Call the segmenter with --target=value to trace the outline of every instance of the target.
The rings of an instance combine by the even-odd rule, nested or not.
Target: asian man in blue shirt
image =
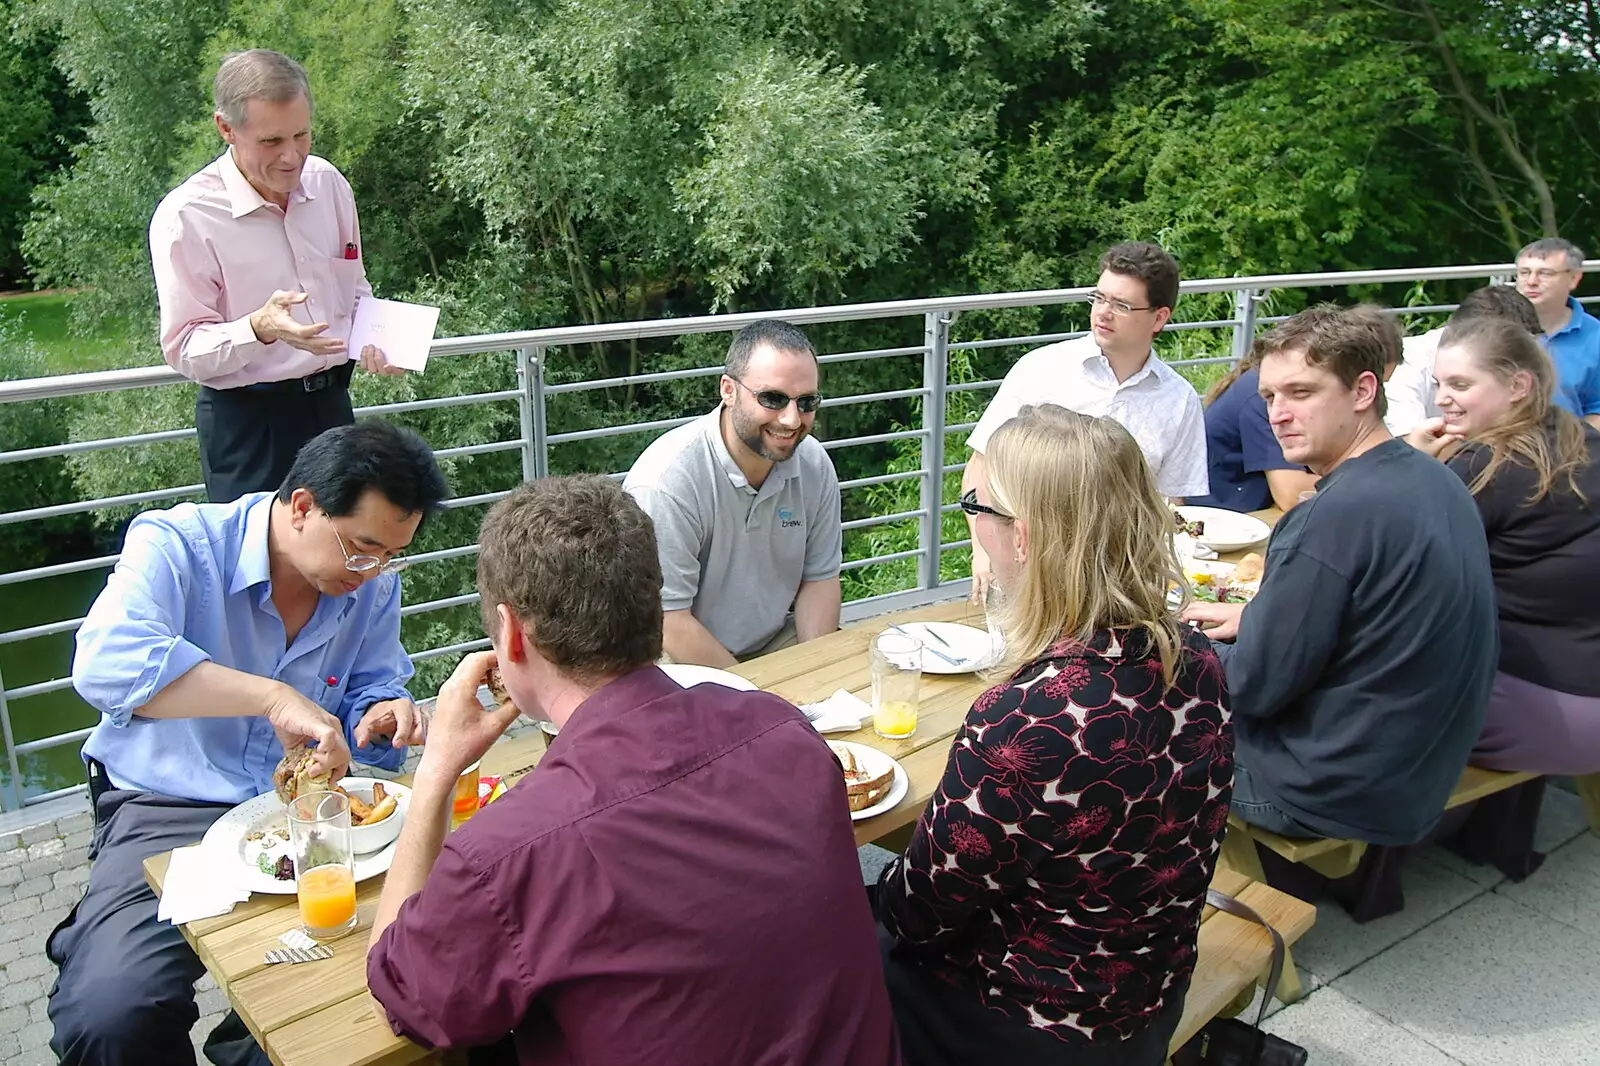
[[[61,970],[49,1002],[53,1049],[64,1063],[194,1063],[189,1031],[198,1016],[192,986],[205,970],[176,927],[156,919],[157,900],[144,881],[141,864],[147,856],[195,842],[228,808],[273,788],[272,773],[287,747],[312,741],[321,770],[340,777],[356,751],[365,763],[396,770],[408,744],[422,740],[422,720],[404,685],[414,671],[400,641],[400,555],[449,491],[431,450],[418,435],[379,420],[326,430],[303,447],[282,487],[224,504],[185,505],[141,515],[130,524],[118,564],[78,632],[72,683],[103,718],[84,745],[96,822],[90,878],[83,901],[47,941],[47,953]]]

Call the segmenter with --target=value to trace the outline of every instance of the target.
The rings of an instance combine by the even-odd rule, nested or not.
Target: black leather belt
[[[352,364],[348,362],[334,368],[301,378],[253,384],[242,388],[252,391],[285,392],[294,393],[315,393],[330,388],[348,386],[351,376]]]

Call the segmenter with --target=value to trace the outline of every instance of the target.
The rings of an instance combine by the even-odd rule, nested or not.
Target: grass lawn
[[[69,325],[72,295],[65,293],[29,293],[0,297],[0,336],[15,334],[33,340],[45,355],[48,374],[65,374],[150,364],[159,359],[154,337],[146,343],[136,343],[125,331],[113,329],[89,338],[73,335]],[[27,375],[16,374],[4,349],[0,346],[0,379]]]

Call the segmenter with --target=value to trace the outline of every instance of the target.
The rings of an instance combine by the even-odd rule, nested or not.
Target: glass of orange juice
[[[887,739],[903,739],[915,734],[918,722],[918,706],[922,657],[922,642],[910,634],[890,630],[879,634],[874,640],[870,652],[870,662],[872,686],[873,726],[878,735]]]
[[[457,828],[468,820],[477,812],[479,805],[480,762],[475,762],[461,773],[456,784],[452,807],[450,829]]]
[[[349,932],[356,926],[356,898],[348,796],[336,792],[318,791],[301,794],[287,807],[291,847],[296,873],[296,888],[300,917],[307,934],[315,940],[331,940]]]

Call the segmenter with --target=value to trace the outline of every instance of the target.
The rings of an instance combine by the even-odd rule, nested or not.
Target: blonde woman
[[[990,438],[986,474],[962,499],[1002,592],[1006,658],[958,731],[941,784],[921,818],[906,853],[887,866],[876,889],[887,975],[908,1066],[978,1063],[1155,1066],[1164,1062],[1192,971],[1203,900],[1226,823],[1232,780],[1232,733],[1222,671],[1206,639],[1177,623],[1167,604],[1168,588],[1181,581],[1171,541],[1171,519],[1135,439],[1117,423],[1045,405],[1024,407]]]
[[[1447,459],[1472,492],[1485,527],[1498,605],[1500,656],[1484,729],[1472,756],[1473,763],[1495,769],[1552,774],[1584,774],[1600,769],[1600,578],[1600,433],[1551,400],[1557,383],[1552,361],[1537,341],[1518,325],[1486,318],[1448,327],[1441,339],[1434,369],[1441,418],[1422,423],[1409,437],[1412,444]]]

